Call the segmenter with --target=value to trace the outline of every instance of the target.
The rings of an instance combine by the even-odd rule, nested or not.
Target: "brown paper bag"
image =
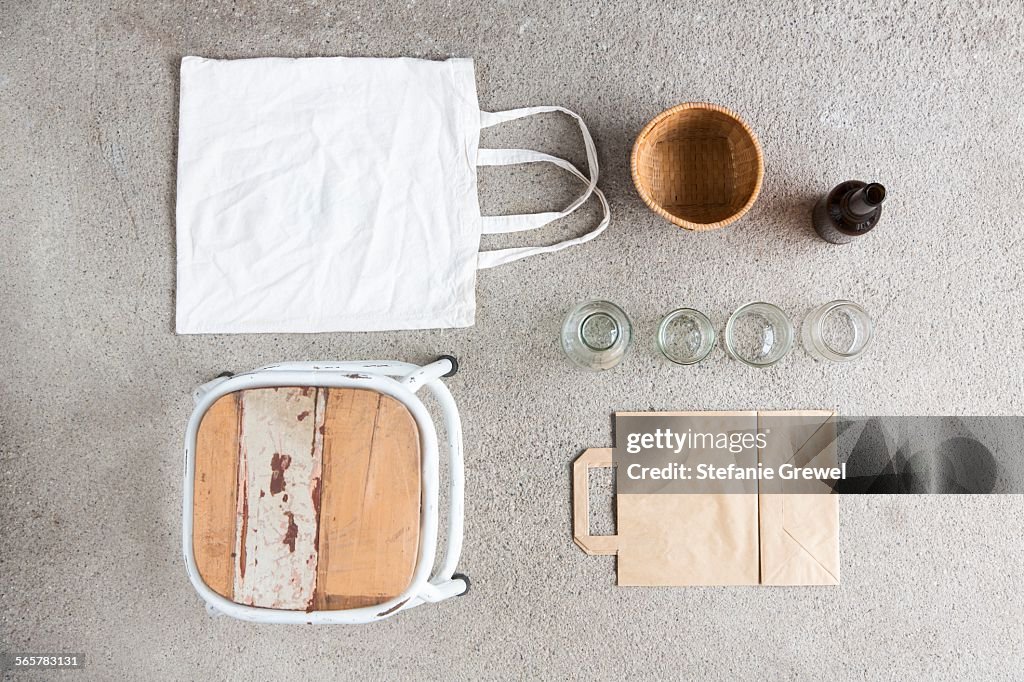
[[[838,584],[838,500],[835,495],[787,494],[785,485],[765,494],[616,494],[617,535],[592,537],[589,532],[588,469],[614,466],[613,451],[607,448],[586,450],[574,463],[574,541],[588,554],[618,556],[618,585],[623,586],[770,585],[807,585]],[[759,452],[760,461],[773,461],[783,457],[802,465],[814,451],[813,466],[825,466],[826,461],[835,461],[834,423],[829,419],[831,412],[770,413],[736,412],[702,414],[708,418],[726,417],[732,422],[750,419],[752,431],[760,417],[803,416],[788,438],[768,439],[768,452]],[[699,413],[659,413],[695,417]]]

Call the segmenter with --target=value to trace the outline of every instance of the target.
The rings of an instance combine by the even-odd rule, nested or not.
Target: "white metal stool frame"
[[[185,439],[183,513],[183,551],[189,579],[211,613],[221,613],[243,620],[266,623],[333,623],[356,624],[377,621],[426,602],[436,602],[466,593],[469,588],[469,579],[455,572],[462,548],[464,505],[464,469],[461,422],[455,400],[440,378],[456,373],[458,363],[449,355],[425,366],[393,361],[341,362],[303,362],[272,365],[236,375],[217,378],[199,387],[193,394],[195,407],[188,424]],[[351,609],[308,612],[256,607],[236,603],[215,592],[203,581],[196,564],[193,547],[193,509],[196,437],[202,418],[215,401],[226,394],[248,389],[287,386],[369,389],[387,395],[403,403],[414,417],[420,434],[422,481],[420,523],[420,548],[411,584],[398,596],[378,605]],[[449,480],[448,533],[443,559],[437,571],[431,575],[438,543],[439,511],[438,507],[439,461],[437,432],[430,413],[415,392],[425,385],[440,406],[447,437]]]

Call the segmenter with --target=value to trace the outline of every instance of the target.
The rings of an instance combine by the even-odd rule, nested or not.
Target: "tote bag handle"
[[[586,149],[589,177],[585,175],[567,160],[537,151],[522,149],[479,149],[477,166],[494,166],[544,162],[553,164],[575,176],[587,185],[585,191],[562,211],[500,216],[485,216],[481,217],[483,234],[509,233],[535,229],[570,214],[587,201],[591,194],[595,194],[601,203],[603,216],[599,224],[589,233],[547,246],[519,247],[480,252],[478,256],[478,269],[486,269],[538,254],[555,252],[591,240],[604,231],[610,220],[609,206],[604,194],[597,186],[599,171],[595,145],[587,127],[578,115],[567,109],[555,106],[538,106],[498,112],[481,112],[481,128],[487,128],[501,123],[542,113],[561,112],[575,119],[581,131]]]

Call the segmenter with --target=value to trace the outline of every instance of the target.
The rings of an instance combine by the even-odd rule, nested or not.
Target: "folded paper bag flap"
[[[761,525],[761,583],[767,585],[839,585],[838,517],[838,501],[834,496],[809,494],[791,495],[773,495],[761,495],[759,501]]]
[[[824,483],[813,481],[810,487],[787,481],[785,487],[790,494],[782,496],[782,524],[790,549],[790,557],[778,574],[788,573],[788,578],[801,584],[839,584],[838,515],[838,499]],[[836,443],[837,429],[833,413],[826,412],[815,415],[821,420],[820,425],[793,456],[793,465],[798,466],[820,468],[837,467],[838,459]],[[812,488],[822,490],[818,493],[807,492]]]
[[[786,482],[779,486],[768,486],[776,492],[760,494],[760,528],[761,583],[771,585],[839,585],[838,515],[838,498],[828,492],[827,486],[815,483],[823,492],[811,492],[806,484]],[[761,419],[783,417],[788,420],[790,439],[787,443],[778,443],[769,438],[769,447],[761,452],[762,463],[776,466],[784,461],[799,467],[836,467],[835,424],[832,411],[809,411],[797,413],[760,413]]]
[[[589,555],[614,555],[618,553],[618,535],[600,536],[591,536],[589,530],[589,469],[593,467],[614,467],[612,448],[594,448],[586,450],[573,464],[573,531],[575,543]]]
[[[801,494],[785,496],[782,501],[784,530],[794,552],[786,566],[792,579],[800,579],[801,584],[839,584],[838,520],[838,499],[832,495]]]

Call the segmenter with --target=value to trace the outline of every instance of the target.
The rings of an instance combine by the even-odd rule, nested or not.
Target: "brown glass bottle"
[[[865,234],[875,227],[881,215],[881,205],[886,196],[886,190],[882,184],[850,180],[839,184],[819,200],[812,212],[813,227],[822,239],[835,244],[846,244]]]

